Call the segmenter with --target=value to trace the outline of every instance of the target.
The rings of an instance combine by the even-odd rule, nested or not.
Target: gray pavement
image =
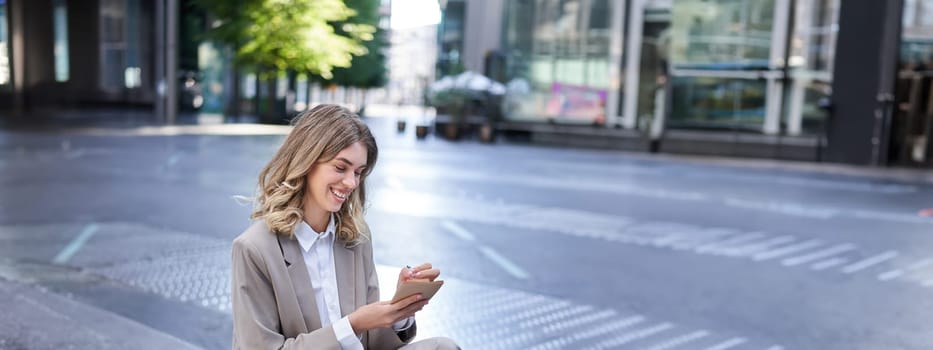
[[[81,278],[81,271],[62,271],[57,267],[26,266],[5,261],[0,272],[0,314],[4,315],[0,320],[0,349],[111,349],[124,348],[147,349],[198,349],[196,346],[122,316],[75,300],[33,283],[37,282],[32,274],[39,275],[46,283],[51,278],[72,279]],[[20,283],[21,278],[32,283]]]
[[[921,349],[933,348],[933,337],[926,329],[933,300],[933,219],[923,210],[933,207],[930,171],[875,169],[830,165],[636,154],[611,151],[548,148],[504,143],[485,145],[470,141],[416,140],[411,132],[396,134],[392,119],[371,119],[380,147],[380,160],[369,182],[372,192],[368,215],[380,277],[390,280],[398,267],[428,260],[442,269],[445,286],[419,318],[419,336],[451,335],[468,349]],[[145,346],[222,349],[230,346],[228,271],[229,241],[248,225],[249,208],[232,197],[252,194],[256,174],[275,149],[287,128],[243,125],[119,128],[86,126],[65,130],[0,131],[0,286],[3,294],[0,348],[115,348],[137,335]],[[50,318],[88,334],[102,333],[98,338],[44,332],[39,319],[28,321],[32,316]],[[94,324],[126,323],[130,331],[112,331]],[[50,305],[67,318],[43,313],[37,305]],[[30,343],[41,333],[45,343]]]

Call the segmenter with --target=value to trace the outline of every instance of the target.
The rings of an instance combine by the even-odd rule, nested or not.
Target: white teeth
[[[346,199],[348,195],[348,193],[346,194],[340,193],[334,190],[331,190],[332,193],[336,196],[341,199]]]

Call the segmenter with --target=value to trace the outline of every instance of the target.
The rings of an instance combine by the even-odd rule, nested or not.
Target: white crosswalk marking
[[[818,240],[810,240],[804,242],[782,247],[769,251],[762,252],[754,255],[752,260],[759,261],[763,261],[804,250],[822,245],[822,241]]]
[[[694,250],[698,253],[711,253],[715,254],[723,249],[736,246],[736,245],[749,242],[766,236],[759,232],[754,232],[734,237],[728,239],[699,246]]]
[[[850,274],[867,268],[881,263],[894,258],[900,254],[896,251],[887,251],[880,254],[863,260],[846,266],[841,269],[842,273]]]
[[[704,349],[707,350],[726,350],[742,344],[748,341],[744,338],[733,338],[720,343],[715,345],[711,347]]]
[[[923,275],[920,273],[914,273],[916,272],[920,272],[919,270],[923,269],[933,264],[933,258],[927,258],[913,263],[904,268],[900,269],[896,269],[879,275],[879,280],[888,280],[912,273],[915,275]],[[926,279],[926,277],[920,276],[914,276],[909,279],[914,280],[918,280],[922,281]]]
[[[832,258],[826,260],[814,263],[810,266],[812,270],[817,271],[824,270],[828,268],[836,266],[844,263],[848,261],[847,259],[843,258],[836,257]]]
[[[846,243],[844,244],[840,244],[826,249],[801,256],[784,259],[781,263],[786,266],[794,266],[802,264],[848,251],[853,250],[856,248],[853,244]]]
[[[796,238],[792,236],[781,236],[765,240],[767,241],[753,243],[743,246],[736,247],[735,249],[729,249],[723,252],[724,255],[738,257],[754,254],[771,248],[772,247],[792,242],[796,240]]]

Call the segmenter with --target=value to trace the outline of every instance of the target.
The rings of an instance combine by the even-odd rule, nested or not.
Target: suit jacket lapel
[[[346,242],[338,239],[334,245],[334,250],[335,270],[340,302],[341,315],[345,316],[354,311],[357,307],[356,276],[355,256],[355,251],[346,247]]]
[[[292,286],[299,305],[300,311],[309,331],[318,329],[322,327],[318,309],[315,299],[312,285],[304,259],[301,250],[301,246],[295,238],[289,238],[278,236],[279,242],[283,250],[283,255],[286,262],[288,273],[290,277]]]

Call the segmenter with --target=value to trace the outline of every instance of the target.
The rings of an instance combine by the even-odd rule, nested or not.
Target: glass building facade
[[[933,143],[930,139],[933,135],[933,79],[933,0],[905,0],[903,6],[901,41],[898,58],[895,109],[893,113],[892,143],[889,149],[889,158],[903,165],[922,164],[933,164]]]
[[[533,0],[529,1],[509,1],[505,3],[504,47],[507,47],[507,90],[506,113],[509,118],[520,120],[554,120],[566,123],[604,123],[608,96],[611,92],[609,71],[611,67],[610,48],[613,35],[611,26],[612,16],[621,10],[622,2],[606,0]]]
[[[621,1],[599,0],[529,0],[507,2],[502,43],[508,58],[509,93],[506,114],[511,120],[545,120],[563,123],[604,123],[634,129],[642,129],[660,113],[664,113],[666,129],[730,130],[765,134],[800,135],[820,133],[822,112],[817,106],[820,99],[830,93],[834,40],[838,25],[839,0],[694,0],[664,1],[639,0]]]

